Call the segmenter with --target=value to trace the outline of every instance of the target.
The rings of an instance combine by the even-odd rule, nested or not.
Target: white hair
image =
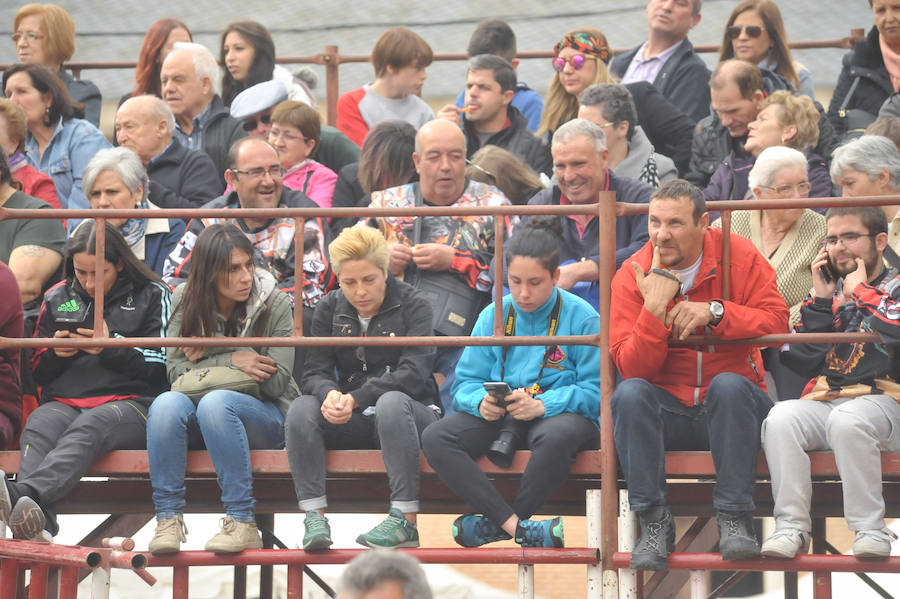
[[[802,167],[804,172],[808,172],[808,162],[806,156],[798,150],[784,146],[774,146],[764,149],[757,158],[748,176],[748,185],[751,190],[757,187],[771,187],[780,172],[785,168]]]
[[[198,79],[209,77],[214,93],[218,93],[219,77],[219,67],[215,58],[209,49],[201,44],[193,42],[176,42],[169,57],[179,51],[188,51],[192,56],[192,60],[195,73]]]
[[[606,136],[603,128],[588,120],[580,118],[575,118],[565,123],[555,130],[552,139],[551,148],[559,143],[566,143],[577,137],[584,136],[594,143],[595,149],[598,153],[607,149],[607,145]]]
[[[834,150],[830,171],[833,182],[843,178],[843,172],[847,170],[855,170],[866,174],[871,181],[876,181],[881,174],[886,168],[890,176],[890,186],[896,188],[900,187],[900,155],[894,143],[886,137],[874,135],[864,135]]]
[[[95,154],[84,169],[82,178],[85,194],[89,197],[97,177],[103,172],[111,171],[117,175],[132,194],[136,192],[139,187],[143,187],[142,196],[142,201],[147,201],[149,192],[149,180],[145,169],[139,157],[131,150],[120,146],[120,147],[102,149]]]

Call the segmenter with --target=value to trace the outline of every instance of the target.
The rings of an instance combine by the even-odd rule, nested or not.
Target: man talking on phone
[[[811,527],[810,511],[811,493],[809,451],[832,449],[842,482],[845,516],[849,528],[857,534],[851,551],[858,557],[888,557],[896,536],[885,524],[880,451],[900,451],[900,292],[900,259],[888,246],[887,219],[880,206],[830,208],[826,214],[827,232],[824,247],[812,264],[813,290],[802,306],[797,332],[877,332],[879,341],[826,344],[791,344],[782,349],[781,360],[797,372],[814,378],[800,399],[779,402],[769,413],[762,430],[762,440],[771,474],[776,532],[762,545],[762,555],[789,558],[808,551]]]

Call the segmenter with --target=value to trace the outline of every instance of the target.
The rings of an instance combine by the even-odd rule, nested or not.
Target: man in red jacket
[[[628,485],[630,508],[640,515],[641,538],[632,554],[631,568],[664,570],[674,545],[674,522],[666,502],[664,450],[711,450],[717,475],[713,501],[718,513],[720,547],[724,559],[741,559],[759,555],[759,544],[752,529],[753,493],[761,424],[772,404],[765,390],[763,365],[758,347],[750,345],[698,345],[670,347],[668,343],[682,341],[692,334],[707,334],[723,340],[750,338],[766,334],[788,332],[788,308],[778,292],[774,270],[749,241],[736,235],[731,237],[731,289],[726,299],[722,283],[722,231],[708,227],[708,216],[701,190],[678,179],[663,184],[651,197],[648,222],[650,239],[616,274],[612,284],[611,351],[622,379],[612,398],[615,444]]]

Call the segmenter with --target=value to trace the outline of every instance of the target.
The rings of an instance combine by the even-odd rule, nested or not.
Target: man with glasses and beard
[[[163,279],[173,287],[187,278],[191,266],[190,255],[198,236],[207,225],[232,220],[250,240],[255,249],[255,263],[275,276],[281,290],[297,296],[308,307],[312,307],[337,284],[326,257],[326,247],[330,240],[329,228],[322,217],[304,219],[304,247],[296,251],[303,251],[303,274],[297,273],[296,279],[302,282],[302,288],[295,291],[294,252],[294,217],[265,217],[256,219],[195,218],[190,221],[184,235],[167,259],[163,274]],[[318,207],[302,192],[284,188],[282,182],[284,171],[279,162],[277,150],[265,141],[252,136],[237,141],[229,150],[225,179],[232,190],[206,204],[204,208],[285,208]]]
[[[762,546],[762,555],[787,558],[809,551],[811,524],[810,514],[811,496],[809,451],[832,449],[842,482],[845,519],[856,535],[852,550],[856,557],[887,557],[897,536],[885,524],[880,451],[900,451],[900,351],[900,260],[888,246],[886,216],[880,207],[833,207],[826,212],[827,230],[824,247],[812,264],[813,291],[802,307],[797,333],[876,332],[880,338],[875,342],[789,344],[781,353],[782,361],[799,373],[814,378],[802,398],[777,403],[763,423],[762,440],[772,479],[776,531]]]

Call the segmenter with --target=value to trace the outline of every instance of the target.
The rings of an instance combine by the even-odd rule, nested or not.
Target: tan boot
[[[248,523],[235,521],[232,517],[227,516],[220,521],[222,530],[207,542],[204,550],[216,553],[231,553],[238,552],[248,549],[262,549],[263,543],[255,522]]]
[[[155,555],[174,553],[179,552],[181,543],[186,541],[187,530],[184,523],[182,515],[178,514],[171,518],[163,518],[158,520],[156,531],[148,546],[148,550]]]

